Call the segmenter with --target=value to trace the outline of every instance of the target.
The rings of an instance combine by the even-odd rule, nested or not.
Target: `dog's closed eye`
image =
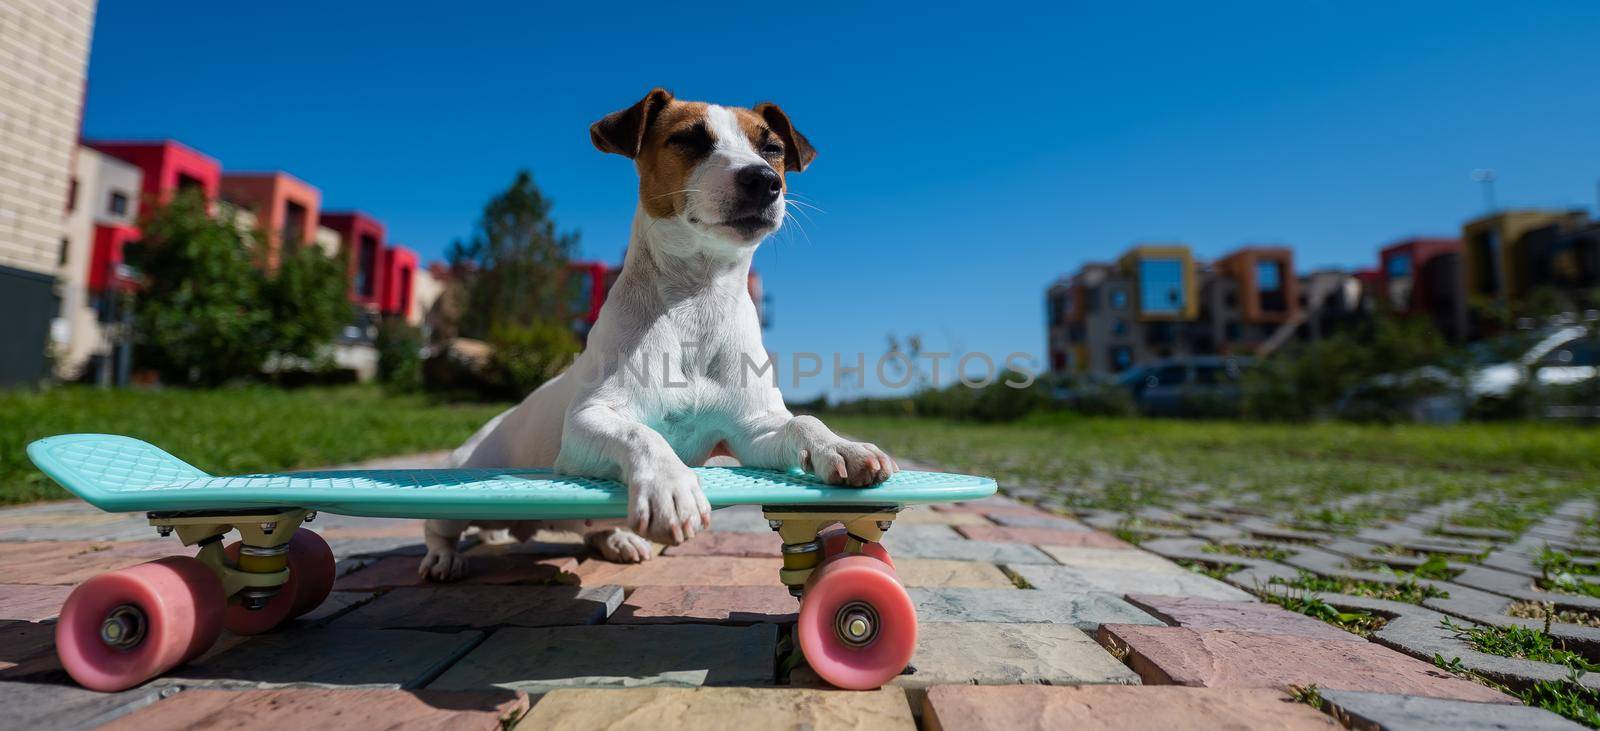
[[[703,157],[709,154],[715,143],[707,127],[702,123],[697,123],[674,133],[668,137],[667,143],[693,158]]]

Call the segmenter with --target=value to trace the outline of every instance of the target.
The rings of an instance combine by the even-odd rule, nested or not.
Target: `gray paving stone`
[[[885,536],[884,544],[893,557],[905,557],[973,561],[1013,564],[1055,564],[1053,560],[1033,545],[972,540],[958,536],[932,539],[908,538],[891,532]],[[928,526],[948,529],[948,526]]]
[[[1337,690],[1321,690],[1321,697],[1334,708],[1336,713],[1350,720],[1353,728],[1389,731],[1578,731],[1584,727],[1543,709],[1525,706],[1480,703],[1424,697]]]
[[[772,685],[778,628],[770,623],[745,626],[679,625],[606,625],[548,628],[509,628],[499,630],[427,687],[434,690],[480,690],[493,686],[525,691],[534,697],[559,688],[590,687],[619,688],[647,686],[692,687],[711,685]]]
[[[1254,601],[1254,597],[1245,591],[1194,572],[1186,571],[1153,571],[1061,566],[1017,565],[1008,568],[1034,588],[1063,591],[1100,591],[1122,596],[1130,593],[1198,597],[1228,601]]]
[[[179,688],[162,688],[142,687],[118,693],[102,693],[88,690],[74,685],[43,683],[0,682],[0,728],[36,731],[49,731],[57,729],[85,729],[102,725],[178,692]]]
[[[885,535],[884,539],[885,545],[893,549],[898,544],[916,540],[927,540],[962,539],[961,534],[957,532],[953,526],[942,524],[920,523],[904,523],[896,522]]]
[[[946,622],[1041,623],[1068,624],[1090,632],[1104,623],[1116,623],[1157,625],[1161,622],[1112,594],[1097,592],[1071,592],[1034,589],[1022,591],[989,589],[947,588],[913,588],[907,590],[916,607],[919,624]]]
[[[614,585],[586,586],[522,586],[458,585],[396,588],[333,622],[334,627],[361,627],[397,629],[483,628],[501,626],[535,627],[600,623],[622,603],[624,593],[622,587]]]
[[[1027,684],[1066,685],[1099,684],[1139,685],[1138,675],[1113,657],[1081,629],[1063,624],[937,623],[920,625],[916,654],[911,661],[915,672],[897,677],[890,684],[905,687],[913,708],[921,708],[926,687],[956,684],[1000,685]],[[808,686],[823,684],[810,668],[802,667],[791,676],[791,683]]]
[[[223,689],[298,686],[389,688],[415,688],[426,684],[480,642],[484,633],[473,631],[454,633],[326,627],[297,631],[286,631],[257,636],[230,650],[174,670],[156,683],[165,686],[198,686]]]
[[[998,514],[989,516],[990,520],[1007,527],[1030,528],[1037,528],[1068,531],[1088,531],[1089,527],[1077,521],[1054,516],[1040,515],[1019,515]]]

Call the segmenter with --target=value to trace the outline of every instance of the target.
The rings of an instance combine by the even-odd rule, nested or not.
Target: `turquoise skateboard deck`
[[[292,507],[350,516],[495,520],[620,518],[628,516],[627,489],[618,481],[570,476],[540,469],[323,470],[219,477],[210,475],[148,443],[128,437],[97,434],[72,434],[45,438],[28,445],[28,455],[37,467],[72,493],[100,509],[113,512],[214,512]],[[992,479],[948,473],[901,471],[880,485],[864,488],[831,486],[806,474],[751,468],[707,468],[695,468],[712,509],[737,505],[792,508],[892,509],[910,505],[975,500],[994,494],[997,487]]]

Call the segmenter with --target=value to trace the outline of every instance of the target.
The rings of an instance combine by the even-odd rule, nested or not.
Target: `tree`
[[[238,377],[254,376],[272,349],[272,312],[261,306],[263,279],[255,265],[252,249],[232,221],[210,217],[205,199],[195,192],[188,192],[155,209],[143,224],[143,241],[129,250],[129,259],[147,281],[136,303],[135,362],[158,371],[166,382],[216,385]]]
[[[323,355],[342,327],[352,320],[353,312],[348,297],[347,269],[343,257],[328,255],[316,246],[290,247],[293,251],[282,255],[278,268],[267,281],[263,289],[265,304],[272,317],[272,349],[276,354],[314,360]]]
[[[542,193],[527,170],[519,171],[510,187],[489,200],[470,240],[454,242],[449,253],[450,264],[462,283],[463,304],[457,329],[461,336],[485,339],[499,327],[529,327],[537,323],[567,324],[572,294],[566,264],[578,245],[579,236],[576,232],[559,233],[550,215],[552,204]]]

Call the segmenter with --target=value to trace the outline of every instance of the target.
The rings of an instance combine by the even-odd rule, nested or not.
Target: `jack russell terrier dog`
[[[804,470],[831,484],[864,487],[882,482],[899,469],[894,461],[875,445],[840,438],[813,416],[793,416],[786,408],[762,342],[757,312],[746,285],[757,245],[781,226],[785,215],[785,174],[804,171],[817,153],[778,106],[766,102],[749,109],[681,101],[659,87],[629,108],[608,115],[590,127],[591,141],[600,151],[633,159],[639,176],[639,199],[622,273],[609,294],[583,352],[567,370],[485,425],[451,456],[452,464],[463,467],[552,467],[563,473],[617,479],[628,486],[629,515],[626,521],[541,521],[479,522],[430,519],[424,528],[427,553],[418,572],[438,580],[460,579],[467,566],[457,544],[467,526],[507,530],[524,541],[540,527],[585,530],[587,543],[609,561],[638,562],[652,557],[651,540],[676,546],[710,525],[711,511],[691,464],[700,464],[721,447],[747,466]]]

